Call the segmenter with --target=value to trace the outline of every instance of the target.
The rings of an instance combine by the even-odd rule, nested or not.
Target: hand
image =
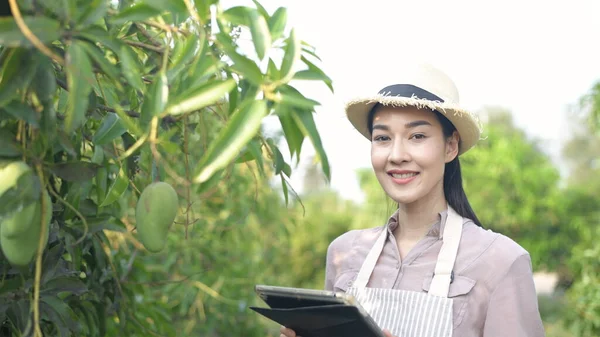
[[[281,331],[281,336],[279,337],[299,337],[301,336],[296,336],[296,334],[294,330],[284,327],[286,326],[281,326],[280,333]]]
[[[395,337],[397,336],[393,336],[389,330],[385,329],[384,328],[383,332],[386,337]]]

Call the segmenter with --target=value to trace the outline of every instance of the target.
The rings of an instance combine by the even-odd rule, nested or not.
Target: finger
[[[281,326],[280,331],[282,334],[283,335],[279,337],[296,337],[295,331],[291,329],[284,327],[286,326]]]
[[[383,332],[386,337],[396,337],[394,336],[393,336],[389,330],[385,329],[384,328]]]

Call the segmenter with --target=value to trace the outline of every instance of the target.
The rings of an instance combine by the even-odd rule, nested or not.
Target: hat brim
[[[443,114],[449,121],[453,123],[459,134],[460,140],[459,155],[463,154],[473,147],[479,139],[481,134],[481,125],[477,117],[468,111],[460,107],[453,104],[412,97],[407,97],[379,95],[355,99],[348,101],[345,108],[347,117],[356,130],[369,140],[371,140],[371,135],[368,126],[368,115],[375,104],[379,103],[385,106],[401,107],[412,106],[421,109],[435,110]]]

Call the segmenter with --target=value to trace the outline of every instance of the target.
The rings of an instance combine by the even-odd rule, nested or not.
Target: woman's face
[[[377,178],[385,192],[395,201],[402,204],[409,204],[427,199],[443,197],[443,179],[445,164],[453,160],[458,153],[458,138],[456,132],[449,140],[444,136],[440,122],[433,112],[426,110],[421,110],[411,107],[387,107],[383,106],[374,114],[371,151],[371,161]]]

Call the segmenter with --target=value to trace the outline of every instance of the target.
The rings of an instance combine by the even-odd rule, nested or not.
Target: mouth
[[[390,177],[391,177],[393,182],[397,184],[407,184],[414,180],[419,174],[419,172],[411,171],[405,171],[393,170],[387,172]]]
[[[388,173],[391,177],[399,179],[406,179],[411,178],[419,174],[418,172],[413,172],[409,173]]]

